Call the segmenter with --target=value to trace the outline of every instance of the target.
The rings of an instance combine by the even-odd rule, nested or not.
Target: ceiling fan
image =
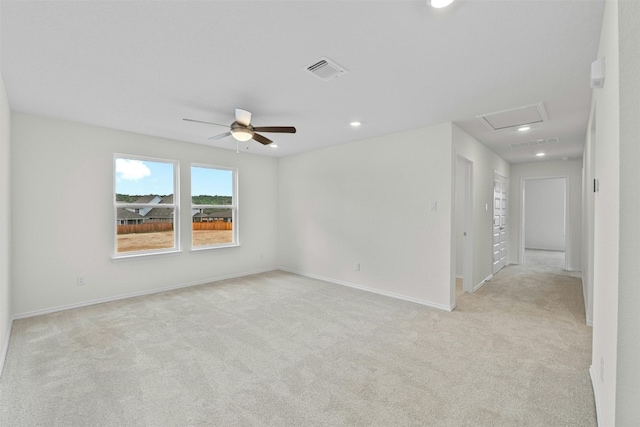
[[[296,133],[296,128],[289,126],[265,126],[255,127],[251,125],[251,112],[237,108],[235,110],[235,120],[230,126],[214,123],[191,119],[182,119],[187,121],[210,124],[220,126],[229,127],[229,131],[222,134],[216,135],[209,138],[215,140],[224,138],[228,136],[233,136],[237,141],[244,142],[252,139],[264,145],[270,145],[273,141],[256,132],[290,133]]]

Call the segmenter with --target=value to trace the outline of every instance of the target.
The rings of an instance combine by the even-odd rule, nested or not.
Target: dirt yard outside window
[[[159,249],[168,249],[173,247],[174,231],[163,231],[165,232],[141,233],[123,234],[117,236],[117,253]],[[233,230],[193,230],[193,247],[217,244],[230,243],[233,241]]]

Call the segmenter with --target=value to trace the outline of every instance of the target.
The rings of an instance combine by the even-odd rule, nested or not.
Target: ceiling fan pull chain
[[[240,141],[236,140],[236,154],[239,154],[239,142]]]

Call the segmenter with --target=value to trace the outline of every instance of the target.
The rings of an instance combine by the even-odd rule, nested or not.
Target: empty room
[[[235,1],[52,1],[2,0],[0,10],[0,423],[7,426],[465,426],[640,426],[640,206],[637,185],[640,181],[640,2],[633,0],[565,0]]]

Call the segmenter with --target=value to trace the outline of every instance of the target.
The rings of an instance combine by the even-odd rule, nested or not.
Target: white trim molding
[[[475,292],[478,290],[488,282],[492,281],[491,280],[494,276],[495,275],[491,274],[488,276],[479,283],[473,287],[473,292]]]
[[[203,280],[174,285],[155,289],[118,295],[116,296],[91,300],[79,303],[53,307],[48,309],[38,310],[22,313],[13,316],[13,320],[23,319],[67,310],[89,306],[109,302],[121,300],[136,297],[155,294],[168,291],[195,286],[241,277],[277,270],[277,268],[267,268],[253,271],[227,275]]]
[[[3,343],[2,352],[0,355],[0,379],[2,376],[4,365],[8,351],[10,340],[12,329],[13,321],[10,321],[6,335],[5,342]]]
[[[599,390],[597,384],[595,371],[593,365],[591,365],[589,369],[590,378],[591,378],[592,389],[593,389],[596,408],[596,419],[599,420],[601,414],[600,405]],[[600,424],[598,421],[598,425]]]
[[[282,267],[279,267],[279,270],[299,275],[305,277],[316,279],[335,284],[349,287],[397,299],[415,303],[425,306],[451,312],[455,307],[455,305],[449,306],[402,295],[363,286],[352,283],[303,272],[298,271]]]

